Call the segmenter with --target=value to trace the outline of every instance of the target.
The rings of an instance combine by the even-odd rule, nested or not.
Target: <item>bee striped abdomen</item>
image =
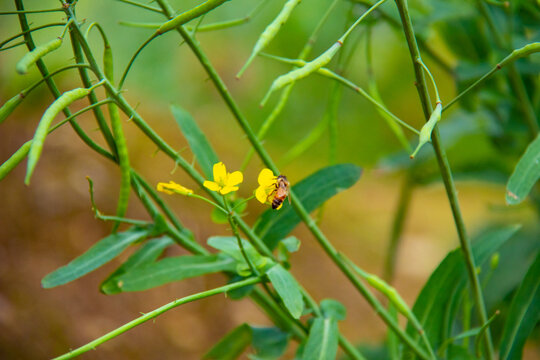
[[[272,202],[272,209],[276,209],[282,204],[284,199],[282,198],[274,198]]]

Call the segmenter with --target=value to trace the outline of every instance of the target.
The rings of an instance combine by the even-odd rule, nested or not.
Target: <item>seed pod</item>
[[[242,68],[238,73],[236,77],[240,78],[243,73],[256,56],[261,51],[271,42],[278,32],[283,24],[287,21],[294,8],[299,4],[301,0],[288,0],[285,4],[280,12],[277,16],[265,29],[261,34],[258,39],[254,47],[250,56]]]
[[[55,117],[65,108],[75,101],[84,97],[90,93],[90,89],[84,88],[77,88],[64,93],[49,106],[43,115],[36,129],[32,142],[28,156],[28,160],[27,171],[25,179],[25,184],[29,184],[31,176],[42,152],[44,142],[51,124]]]
[[[540,42],[535,42],[524,46],[521,48],[512,51],[512,53],[500,62],[498,65],[499,68],[502,67],[510,62],[514,61],[518,59],[540,51]]]
[[[16,69],[19,74],[26,74],[30,66],[34,64],[40,59],[44,56],[60,47],[63,39],[60,37],[54,39],[43,45],[37,47],[23,56],[16,65]]]
[[[13,155],[0,166],[0,182],[6,176],[25,158],[29,151],[32,141],[28,141],[20,147]]]
[[[228,0],[207,0],[207,1],[199,5],[192,9],[180,14],[172,19],[164,23],[157,29],[156,34],[159,35],[174,29],[188,22],[189,21],[207,13],[213,9],[217,7]]]
[[[422,146],[431,141],[431,135],[434,128],[441,118],[442,108],[442,103],[438,102],[435,109],[432,113],[428,121],[421,129],[419,137],[419,143],[415,150],[410,156],[411,159],[415,159],[414,158]]]
[[[24,94],[21,92],[4,103],[4,104],[0,109],[0,124],[9,116],[22,101],[24,98]]]
[[[261,107],[265,104],[272,92],[276,91],[293,82],[306,77],[314,72],[316,72],[331,61],[334,56],[342,45],[342,41],[338,41],[317,58],[311,61],[306,63],[303,67],[295,69],[286,74],[280,76],[273,82],[271,87],[261,102]]]

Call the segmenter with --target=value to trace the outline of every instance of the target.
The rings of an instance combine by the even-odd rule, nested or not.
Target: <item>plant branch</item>
[[[88,351],[93,350],[98,346],[116,337],[141,324],[155,318],[164,313],[181,305],[208,297],[237,289],[262,282],[262,279],[258,277],[253,277],[213,289],[187,296],[173,301],[141,316],[106,334],[80,347],[61,356],[54,358],[54,360],[64,360],[73,358]]]
[[[481,323],[487,322],[487,316],[483,297],[476,269],[475,261],[472,252],[470,240],[467,234],[462,215],[453,178],[448,160],[444,149],[441,144],[438,126],[435,126],[432,136],[432,142],[448,197],[466,265],[470,284],[473,291]],[[395,0],[401,19],[415,73],[417,89],[426,121],[430,118],[432,108],[429,99],[427,86],[421,66],[416,59],[421,59],[420,54],[408,10],[406,0]],[[494,359],[494,354],[490,331],[485,332],[485,341],[486,355],[488,359]]]

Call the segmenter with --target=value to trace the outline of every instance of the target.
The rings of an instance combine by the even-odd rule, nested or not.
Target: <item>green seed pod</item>
[[[180,14],[172,19],[164,23],[157,29],[156,34],[159,35],[174,29],[184,24],[193,19],[205,14],[228,0],[207,0],[207,1],[199,5],[192,9]]]
[[[295,7],[299,4],[301,0],[288,0],[285,4],[280,12],[277,16],[265,29],[261,34],[258,39],[254,47],[250,56],[242,68],[238,73],[236,77],[240,78],[243,73],[259,52],[263,50],[273,39],[279,31],[281,27],[288,19]]]
[[[25,184],[29,185],[31,176],[42,152],[44,142],[51,124],[55,117],[65,108],[75,101],[84,97],[90,93],[90,89],[84,88],[77,88],[64,93],[49,106],[43,115],[36,129],[29,152],[28,157],[27,173],[25,179]]]
[[[29,151],[32,141],[28,141],[20,147],[13,155],[0,166],[0,181],[12,171],[27,155]]]
[[[19,74],[26,74],[30,66],[34,64],[40,59],[44,56],[53,51],[57,49],[61,46],[63,39],[59,37],[54,39],[43,45],[37,47],[31,51],[25,54],[21,60],[16,64],[16,69]]]
[[[9,116],[22,101],[24,98],[24,94],[21,92],[4,103],[4,104],[0,109],[0,124]]]
[[[504,66],[510,62],[514,61],[518,59],[540,51],[540,42],[534,42],[523,47],[515,50],[508,56],[499,63],[498,66],[499,68]]]
[[[410,317],[411,311],[405,301],[401,297],[397,291],[383,280],[375,275],[370,274],[364,276],[367,282],[373,287],[378,290],[387,297],[390,302],[392,302],[398,311],[408,318]]]
[[[272,92],[278,90],[291,83],[306,77],[315,72],[330,62],[335,54],[336,54],[342,45],[342,41],[338,41],[317,58],[311,61],[306,63],[303,67],[295,69],[286,74],[280,76],[273,82],[271,87],[261,102],[261,107],[265,104]]]
[[[415,150],[410,156],[412,160],[416,155],[422,146],[431,141],[431,135],[434,128],[436,124],[440,121],[441,117],[442,109],[442,103],[438,102],[435,109],[432,113],[428,121],[421,129],[419,137],[419,143]]]

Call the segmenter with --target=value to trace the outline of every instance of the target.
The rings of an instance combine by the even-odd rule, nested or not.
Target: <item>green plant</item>
[[[67,122],[90,148],[119,166],[121,178],[116,215],[102,215],[93,201],[93,182],[89,179],[92,207],[97,219],[114,222],[112,233],[65,266],[42,278],[42,287],[51,288],[73,281],[114,259],[128,248],[136,248],[130,257],[100,284],[104,294],[146,290],[168,283],[221,271],[230,283],[174,301],[144,315],[91,342],[57,358],[71,359],[177,306],[223,292],[235,300],[249,296],[268,316],[277,327],[261,329],[243,323],[209,350],[205,358],[236,358],[251,344],[255,350],[254,358],[276,358],[282,356],[290,340],[298,341],[298,359],[334,359],[340,346],[344,355],[354,359],[368,359],[367,351],[339,333],[338,322],[345,320],[346,308],[334,299],[317,302],[290,272],[290,254],[299,250],[300,240],[288,235],[302,221],[329,258],[388,327],[388,341],[381,346],[391,359],[483,358],[495,360],[497,348],[501,359],[518,359],[540,316],[540,252],[535,241],[527,260],[528,270],[511,279],[508,292],[492,298],[488,308],[485,300],[502,271],[509,271],[514,264],[506,256],[522,246],[510,240],[515,238],[538,239],[540,228],[502,223],[489,227],[472,241],[467,233],[453,177],[461,176],[487,182],[508,177],[506,202],[517,205],[528,196],[539,214],[540,143],[537,115],[540,111],[539,44],[531,35],[539,32],[540,8],[533,2],[500,3],[477,0],[474,5],[457,1],[408,2],[401,0],[383,7],[384,0],[374,3],[367,0],[332,0],[296,60],[261,53],[288,19],[301,9],[298,1],[288,0],[274,22],[264,31],[239,75],[259,54],[293,66],[292,70],[276,78],[260,104],[264,106],[272,92],[282,90],[279,101],[256,134],[196,38],[197,31],[214,31],[247,23],[241,19],[202,25],[203,18],[227,3],[223,0],[207,0],[194,7],[176,12],[166,0],[156,0],[157,7],[128,0],[119,1],[165,17],[161,23],[124,23],[129,26],[156,29],[131,57],[118,83],[114,81],[112,45],[99,23],[85,24],[75,13],[78,1],[62,1],[59,9],[25,11],[22,0],[13,0],[17,10],[0,13],[18,16],[21,33],[2,42],[2,51],[25,44],[28,50],[15,69],[22,74],[35,64],[43,79],[11,98],[0,109],[0,121],[6,120],[28,93],[45,83],[56,100],[46,109],[33,137],[0,166],[1,180],[28,156],[28,167],[25,181],[28,185],[48,134]],[[404,178],[387,257],[384,280],[362,269],[334,246],[310,214],[318,209],[319,221],[326,200],[357,183],[363,170],[354,164],[336,164],[338,135],[336,110],[340,105],[342,84],[373,104],[405,151],[384,157],[381,164]],[[171,110],[194,156],[194,164],[165,141],[126,99],[122,91],[137,58],[153,41],[177,31],[207,74],[251,146],[240,171],[229,173],[194,118],[178,105]],[[288,162],[296,159],[324,134],[329,133],[329,165],[291,186],[287,201],[281,192],[278,210],[266,209],[252,226],[243,217],[247,207],[268,204],[279,191],[279,168],[261,142],[289,100],[294,84],[315,73],[334,83],[322,122],[282,160]],[[413,190],[439,180],[444,184],[461,246],[447,255],[428,280],[411,309],[392,285],[396,253]],[[401,30],[408,46],[425,125],[419,130],[394,114],[382,102],[373,73],[371,29],[381,21]],[[157,191],[132,167],[120,112],[201,188],[191,189],[171,181],[157,184]],[[231,234],[207,239],[211,251],[199,244],[158,192],[185,196],[191,201],[201,200],[212,207],[208,214],[215,223],[227,223]],[[307,61],[318,36],[339,1],[351,8],[343,22],[345,29],[334,44],[311,61]],[[359,28],[364,28],[369,86],[367,92],[346,77],[359,39]],[[459,93],[452,101],[442,101],[435,77],[421,57],[424,52],[436,67],[453,74]],[[75,63],[49,73],[43,56],[52,57],[68,32]],[[259,186],[246,200],[236,195],[245,177],[256,178],[256,174],[244,170],[255,152],[265,166],[258,175]],[[55,74],[77,67],[82,87],[60,93],[54,78]],[[106,147],[98,143],[77,124],[77,116],[92,110]],[[427,30],[436,30],[459,63],[453,69],[426,38]],[[68,21],[29,28],[27,13],[62,12]],[[126,217],[131,188],[150,216],[151,222]],[[40,46],[35,45],[33,33],[41,28],[65,26],[60,36]],[[480,135],[490,150],[478,155],[461,148],[468,137]],[[88,39],[92,29],[98,30],[104,45],[102,65]],[[177,244],[192,254],[158,259],[167,247]],[[91,104],[74,113],[69,110],[71,103],[87,97]],[[452,169],[445,149],[462,154]],[[443,147],[440,132],[453,135]],[[51,126],[60,111],[67,118]],[[425,73],[436,97],[433,105]],[[399,325],[399,313],[408,321],[405,328]],[[460,100],[460,109],[450,113],[449,108]],[[411,155],[411,145],[419,135],[419,144]],[[19,36],[25,41],[4,48]],[[507,301],[508,312],[495,309]],[[401,127],[414,134],[410,142]],[[100,108],[107,103],[109,119]],[[504,75],[494,77],[502,68],[508,69]],[[123,223],[132,227],[118,231]],[[425,149],[431,142],[433,154]],[[379,301],[372,288],[385,300]],[[336,66],[327,68],[334,58]],[[496,19],[505,25],[495,26]]]

